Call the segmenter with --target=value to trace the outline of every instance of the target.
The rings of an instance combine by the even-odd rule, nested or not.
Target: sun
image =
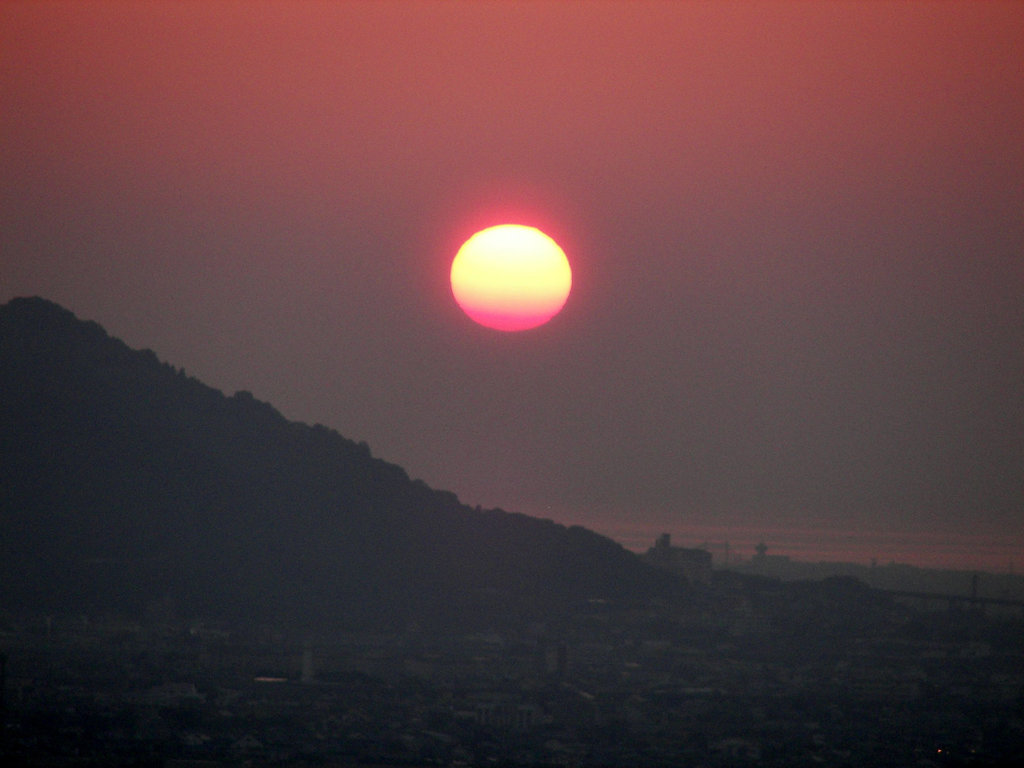
[[[467,240],[458,251],[451,265],[451,287],[456,302],[471,319],[484,326],[501,331],[520,331],[543,325],[560,311],[568,298],[572,280],[571,269],[565,253],[553,239],[534,227],[516,224],[503,224],[479,231]]]

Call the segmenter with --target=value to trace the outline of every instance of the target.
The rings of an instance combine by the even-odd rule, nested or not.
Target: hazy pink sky
[[[701,526],[870,532],[870,536],[976,537],[1024,555],[1024,2],[565,3],[13,2],[0,5],[0,297],[41,294],[227,393],[246,388],[293,419],[324,423],[462,500],[610,530],[640,526],[671,531],[685,545]],[[509,336],[472,325],[453,302],[446,278],[454,251],[474,229],[510,220],[541,227],[561,243],[573,265],[573,292],[562,314],[540,329]]]

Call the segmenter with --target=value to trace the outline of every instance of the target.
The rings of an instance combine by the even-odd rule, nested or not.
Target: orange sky
[[[325,423],[464,501],[568,520],[648,525],[725,525],[988,536],[1024,549],[1024,75],[1024,4],[1017,2],[470,3],[16,2],[0,7],[0,299],[42,294],[220,389],[249,389],[293,419]],[[451,299],[447,271],[456,249],[473,231],[510,218],[540,227],[563,245],[573,265],[573,292],[562,314],[542,329],[500,339],[468,322]]]

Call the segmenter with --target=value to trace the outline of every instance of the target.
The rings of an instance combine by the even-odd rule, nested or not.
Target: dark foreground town
[[[594,598],[556,622],[536,623],[511,630],[441,634],[414,626],[389,634],[346,633],[301,637],[283,627],[217,626],[176,616],[173,604],[153,604],[141,622],[77,616],[5,616],[0,631],[0,650],[5,658],[1,754],[9,765],[411,766],[973,766],[1020,765],[1024,759],[1024,618],[1019,608],[962,601],[917,603],[876,591],[849,577],[790,583],[717,571],[710,584],[695,586],[685,601],[628,608]]]

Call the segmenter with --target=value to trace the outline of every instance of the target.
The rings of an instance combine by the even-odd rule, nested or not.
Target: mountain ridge
[[[571,603],[592,597],[632,601],[676,592],[678,584],[614,542],[590,531],[500,510],[469,509],[450,491],[436,490],[331,429],[294,422],[243,390],[228,397],[159,359],[152,350],[133,350],[102,328],[43,298],[17,298],[0,307],[0,509],[5,533],[0,544],[0,608],[141,612],[158,601],[173,601],[182,613],[332,625],[372,625],[459,620],[506,621],[558,613]]]

